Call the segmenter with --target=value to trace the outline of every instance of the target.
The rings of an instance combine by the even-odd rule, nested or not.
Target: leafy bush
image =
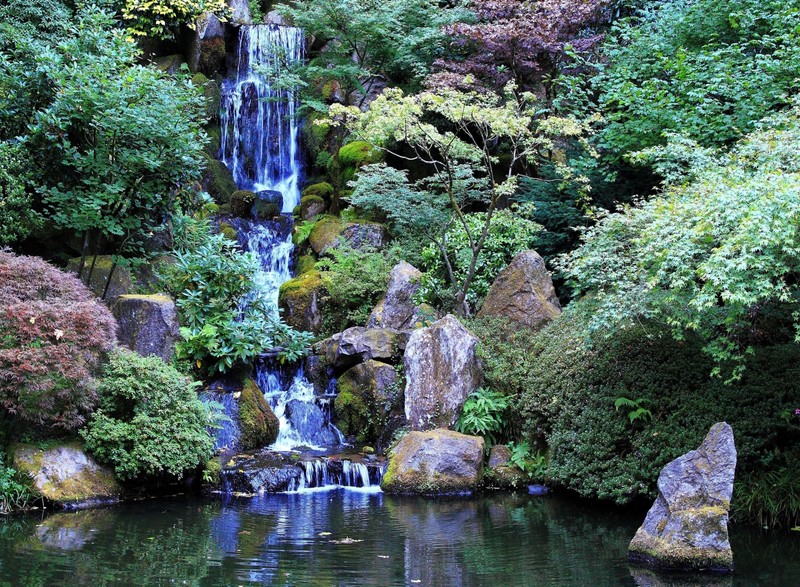
[[[505,413],[510,406],[509,399],[502,394],[486,388],[477,388],[466,400],[456,425],[456,430],[465,434],[483,436],[487,442],[487,448],[497,443],[499,436],[506,426],[506,418]]]
[[[705,350],[717,361],[716,372],[724,361],[743,358],[755,346],[790,340],[800,328],[800,289],[798,285],[800,234],[797,229],[800,218],[800,103],[791,110],[764,121],[759,130],[742,139],[730,153],[701,149],[696,143],[676,138],[665,148],[650,151],[667,182],[662,196],[607,216],[584,234],[584,244],[564,260],[563,269],[579,294],[591,294],[585,303],[587,331],[604,331],[650,319],[671,328],[679,340],[688,331],[696,331],[705,342]],[[741,375],[742,362],[732,372],[733,378]]]
[[[224,19],[229,12],[225,0],[112,0],[113,4],[118,4],[126,28],[134,35],[165,39],[173,37],[178,32],[180,25],[185,24],[193,26],[196,19],[205,13],[212,13]]]
[[[325,312],[325,330],[332,333],[341,331],[350,326],[366,324],[372,310],[386,292],[391,264],[383,254],[366,248],[356,249],[342,246],[329,249],[326,253],[331,256],[317,261],[316,268],[320,271],[324,286],[330,297],[330,311]]]
[[[41,225],[40,215],[32,208],[32,197],[26,188],[27,170],[23,158],[23,152],[19,146],[6,142],[0,142],[0,246],[7,245],[27,237],[33,229]]]
[[[579,308],[574,309],[575,303],[558,319],[538,333],[517,331],[512,325],[501,320],[475,320],[469,324],[479,338],[488,386],[514,397],[528,442],[548,447],[548,475],[553,482],[587,496],[627,503],[641,496],[654,497],[657,477],[665,463],[697,447],[714,423],[725,420],[733,427],[738,454],[736,491],[746,477],[759,478],[785,467],[786,457],[800,439],[800,418],[783,419],[780,414],[795,406],[800,393],[800,349],[795,345],[779,345],[756,350],[741,380],[727,385],[709,375],[711,360],[698,352],[702,344],[693,336],[679,342],[650,323],[641,328],[621,329],[587,347]],[[615,403],[619,397],[634,398],[649,409],[653,417],[630,420],[626,411],[616,411]]]
[[[797,72],[800,67],[800,38],[796,33],[800,20],[800,2],[793,0],[682,0],[671,2],[653,2],[635,19],[621,21],[615,26],[605,47],[608,66],[595,81],[609,124],[601,136],[601,144],[619,156],[664,142],[663,132],[680,133],[708,146],[725,144],[753,129],[756,122],[781,106],[787,105],[788,99],[798,88]]]
[[[94,376],[102,359],[115,343],[116,322],[107,308],[94,299],[90,291],[76,278],[35,257],[19,256],[0,250],[0,404],[4,410],[25,423],[73,430],[81,425],[97,403]]]
[[[164,287],[175,297],[180,316],[182,341],[176,347],[178,358],[190,361],[200,373],[211,375],[227,371],[237,365],[250,363],[258,356],[269,351],[277,351],[283,360],[295,360],[304,353],[311,336],[293,330],[282,322],[274,305],[260,294],[255,280],[261,266],[254,254],[243,252],[222,234],[211,235],[206,227],[188,231],[195,248],[175,252],[176,263],[166,266],[163,277]]]
[[[29,488],[25,485],[19,482],[15,477],[15,470],[5,467],[0,460],[0,515],[9,513],[15,510],[23,509],[32,498],[33,496]]]
[[[469,306],[475,311],[479,309],[493,282],[501,270],[507,266],[516,254],[526,250],[535,248],[541,227],[510,210],[504,209],[495,212],[488,235],[477,260],[474,280],[466,297]],[[435,245],[429,244],[422,252],[425,273],[422,280],[420,293],[430,304],[447,307],[453,301],[454,293],[449,286],[442,254]],[[463,280],[468,272],[473,256],[467,232],[455,222],[447,233],[447,246],[448,254],[453,262],[453,269],[457,281]],[[469,213],[464,218],[472,234],[480,233],[485,221],[485,213]]]
[[[212,454],[214,442],[208,431],[209,427],[215,425],[217,416],[198,398],[195,390],[199,384],[192,383],[172,367],[155,357],[143,357],[121,348],[112,353],[99,381],[101,404],[81,433],[86,443],[86,447],[101,462],[112,466],[118,479],[130,479],[145,475],[158,475],[163,473],[178,476],[206,462]]]

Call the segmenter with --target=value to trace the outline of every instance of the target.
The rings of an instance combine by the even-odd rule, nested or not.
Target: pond
[[[627,545],[644,515],[555,496],[534,497],[523,494],[499,494],[485,497],[427,500],[340,489],[299,494],[276,494],[247,499],[207,500],[179,498],[145,501],[107,509],[38,516],[12,517],[0,521],[0,586],[91,585],[241,585],[326,586],[366,585],[387,586],[653,586],[797,586],[800,575],[800,536],[773,536],[735,527],[731,535],[738,572],[731,578],[660,578],[629,568],[625,558]]]

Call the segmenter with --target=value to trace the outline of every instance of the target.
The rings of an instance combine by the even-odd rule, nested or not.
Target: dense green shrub
[[[588,347],[583,336],[579,313],[570,309],[539,333],[518,331],[498,320],[476,320],[470,325],[479,337],[489,386],[516,396],[525,434],[533,442],[548,446],[548,473],[552,482],[584,495],[626,503],[640,496],[653,497],[658,474],[667,462],[697,447],[713,423],[726,420],[733,428],[738,452],[737,488],[744,477],[760,478],[784,467],[789,449],[800,440],[800,417],[783,418],[780,414],[795,410],[800,391],[800,349],[794,344],[757,349],[740,381],[726,384],[709,376],[712,361],[699,352],[701,345],[694,337],[679,342],[652,326],[620,330]],[[653,418],[628,419],[627,410],[617,411],[614,403],[621,397],[632,398],[646,404]]]
[[[357,250],[349,247],[342,246],[332,248],[327,251],[328,257],[317,262],[316,267],[320,272],[323,284],[330,297],[330,303],[325,314],[325,331],[331,333],[338,332],[352,326],[365,324],[372,310],[386,292],[391,263],[383,254],[366,248]]]
[[[24,160],[24,151],[17,145],[7,142],[0,142],[0,246],[11,244],[28,236],[33,230],[41,225],[41,216],[33,209],[32,202],[33,198],[27,189],[26,180],[29,174],[29,169]]]
[[[180,316],[182,341],[176,347],[178,359],[189,360],[200,373],[211,375],[227,371],[238,365],[250,363],[259,355],[276,349],[284,360],[295,360],[304,352],[310,339],[309,335],[295,331],[282,322],[273,304],[259,293],[255,280],[261,266],[254,254],[242,252],[236,244],[221,234],[211,234],[206,223],[198,229],[185,231],[192,237],[191,248],[175,252],[176,262],[165,267],[163,277],[164,288],[175,297]]]
[[[96,300],[88,289],[76,278],[35,257],[19,256],[0,250],[0,408],[15,418],[28,424],[68,429],[79,427],[97,403],[94,376],[102,359],[115,343],[116,322],[108,309]]]
[[[796,0],[680,0],[668,2],[653,2],[635,19],[621,21],[615,26],[605,47],[606,67],[594,82],[609,124],[601,135],[601,144],[618,157],[663,142],[663,132],[681,133],[707,146],[724,144],[753,129],[756,122],[776,109],[787,104],[790,97],[798,88],[797,72],[800,67],[800,37],[796,32],[800,22],[800,2]]]
[[[525,250],[534,249],[541,230],[539,225],[505,208],[495,212],[488,234],[477,260],[474,280],[468,293],[466,299],[471,309],[477,312],[499,272],[508,265],[515,255]],[[448,307],[454,297],[454,293],[448,283],[443,255],[435,245],[429,244],[422,252],[424,273],[421,285],[421,295],[431,304],[441,307]],[[447,245],[448,255],[452,260],[457,282],[463,280],[468,272],[473,257],[468,234],[458,223],[454,223],[447,233]],[[484,224],[486,214],[478,212],[465,215],[465,221],[473,234],[479,234]]]
[[[130,479],[140,476],[166,474],[179,476],[207,461],[212,454],[214,442],[207,429],[216,423],[217,414],[197,398],[196,388],[200,384],[192,383],[172,367],[155,357],[142,357],[130,351],[119,349],[110,355],[110,361],[104,368],[98,387],[102,403],[81,433],[88,449],[101,462],[112,466],[118,479]]]

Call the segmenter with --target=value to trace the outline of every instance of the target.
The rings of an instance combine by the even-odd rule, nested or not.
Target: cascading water
[[[275,87],[269,75],[304,59],[304,34],[300,28],[271,25],[242,26],[240,30],[236,76],[223,83],[221,159],[231,171],[238,188],[254,191],[260,200],[279,203],[284,216],[279,220],[256,220],[257,203],[253,220],[235,222],[243,246],[258,255],[262,270],[257,279],[258,294],[277,305],[280,286],[291,278],[291,258],[293,250],[290,213],[299,202],[302,165],[299,143],[299,125],[296,96],[291,89]],[[268,356],[258,361],[256,379],[280,421],[280,434],[272,450],[287,450],[302,446],[321,449],[342,443],[342,434],[330,423],[329,399],[316,397],[313,386],[307,381],[301,369],[286,369]]]

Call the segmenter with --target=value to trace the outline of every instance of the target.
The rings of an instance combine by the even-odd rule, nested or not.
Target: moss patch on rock
[[[263,394],[253,379],[248,379],[245,383],[238,401],[241,436],[240,440],[242,449],[247,450],[258,448],[272,444],[277,439],[279,428],[279,421],[266,401]]]
[[[250,218],[252,214],[252,208],[258,198],[254,192],[246,190],[235,190],[230,197],[231,213],[235,216],[243,218]]]
[[[229,240],[234,242],[238,242],[238,234],[235,228],[230,224],[222,221],[219,225],[219,233]]]
[[[302,193],[302,198],[311,197],[317,197],[328,200],[334,195],[334,187],[329,182],[320,182],[311,185],[304,189]]]
[[[296,266],[296,271],[297,275],[301,275],[309,272],[314,271],[317,260],[313,255],[303,255],[298,258]]]
[[[283,316],[287,324],[297,329],[318,333],[323,323],[320,304],[325,292],[320,272],[315,270],[304,273],[293,279],[286,282],[281,286],[279,294],[279,305],[284,311]]]
[[[323,253],[329,248],[335,245],[345,228],[345,224],[340,218],[333,216],[325,216],[316,223],[309,237],[309,242],[313,250],[319,255]]]
[[[231,194],[236,191],[236,186],[232,174],[225,164],[219,161],[209,154],[205,152],[205,169],[203,173],[202,182],[203,187],[217,204],[226,204],[230,202]]]

